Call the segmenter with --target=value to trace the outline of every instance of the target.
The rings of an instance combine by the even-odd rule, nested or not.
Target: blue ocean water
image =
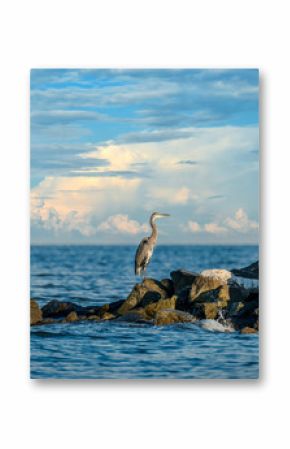
[[[186,378],[201,379],[211,378],[234,379],[253,379],[258,377],[259,367],[259,342],[257,334],[241,335],[237,333],[224,333],[207,331],[194,324],[182,324],[161,327],[116,321],[110,322],[85,322],[36,326],[31,327],[31,378],[97,379]],[[126,298],[136,282],[133,270],[133,263],[136,248],[132,246],[31,246],[31,297],[37,300],[41,306],[53,299],[74,302],[84,306],[105,303]],[[152,260],[148,268],[147,276],[157,279],[168,278],[171,271],[181,268],[192,271],[198,271],[211,268],[224,268],[228,269],[246,266],[258,259],[258,246],[163,246],[156,247]]]

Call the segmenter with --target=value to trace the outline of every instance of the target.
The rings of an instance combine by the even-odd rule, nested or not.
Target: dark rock
[[[229,289],[227,285],[222,286],[212,290],[207,291],[198,295],[194,298],[194,302],[203,303],[216,303],[220,307],[226,307],[230,298],[229,295]]]
[[[255,262],[246,267],[239,269],[235,269],[231,270],[234,275],[245,278],[250,279],[259,279],[259,261],[258,261],[256,262]]]
[[[117,311],[121,306],[124,302],[124,300],[120,300],[113,302],[109,304],[109,310],[107,310],[111,313],[113,313],[117,312]]]
[[[44,318],[49,317],[65,317],[71,312],[77,312],[82,309],[82,308],[73,303],[69,302],[60,302],[56,300],[52,300],[44,306],[42,308],[42,313]]]
[[[245,327],[252,327],[258,329],[258,322],[257,317],[251,316],[247,316],[249,317],[232,317],[232,321],[236,330],[239,330]]]
[[[82,311],[83,316],[86,318],[90,317],[91,316],[99,314],[103,306],[96,306],[94,307],[90,306],[88,307],[84,307]]]
[[[184,290],[187,291],[190,289],[195,280],[199,274],[198,273],[190,272],[183,270],[178,270],[170,273],[170,275],[172,279],[174,287],[174,293],[178,295],[179,296]]]
[[[258,323],[259,311],[257,299],[250,302],[244,303],[244,306],[237,311],[231,314],[231,318],[234,325],[237,330],[241,329],[244,327],[253,327],[257,329],[258,329]]]
[[[228,312],[229,316],[233,316],[239,313],[245,305],[245,302],[239,301],[235,301],[237,302],[230,302],[228,308]]]
[[[228,313],[229,317],[231,317],[235,327],[238,330],[244,327],[253,327],[258,328],[259,306],[259,292],[257,288],[253,289],[246,289],[243,287],[234,285],[236,286],[230,286],[230,295],[231,297],[228,309]]]
[[[232,315],[235,316],[244,317],[251,316],[253,315],[257,317],[258,306],[258,302],[255,300],[251,301],[243,304],[245,305],[238,311],[234,314]]]
[[[204,303],[195,303],[191,311],[192,315],[196,317],[196,319],[215,319],[218,317],[218,313],[219,307],[218,309],[217,303],[213,303],[208,302]]]
[[[43,317],[42,312],[38,304],[35,300],[30,300],[30,321],[31,325],[33,325],[39,323],[42,319]]]
[[[257,295],[258,291],[258,289],[249,289],[235,282],[231,281],[229,284],[229,291],[230,301],[233,302],[238,302],[242,301],[244,302],[251,301],[253,296]]]
[[[104,305],[99,307],[99,309],[95,311],[95,315],[96,314],[101,317],[103,314],[108,313],[109,313],[110,305],[111,304],[104,304]]]
[[[83,308],[82,312],[86,314],[87,319],[92,316],[97,316],[100,318],[106,312],[113,314],[117,311],[120,306],[124,303],[124,300],[120,300],[114,302],[105,304],[101,306],[97,306],[93,307],[92,306]]]
[[[166,289],[167,293],[167,296],[170,297],[174,294],[174,284],[172,280],[170,279],[165,279],[161,280],[161,282],[162,286]]]
[[[249,290],[249,294],[247,298],[247,302],[257,301],[256,302],[258,305],[259,303],[259,289],[257,288],[252,288],[250,289]]]

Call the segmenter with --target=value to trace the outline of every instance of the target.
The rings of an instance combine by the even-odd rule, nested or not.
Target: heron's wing
[[[135,260],[135,274],[137,274],[137,270],[141,268],[143,271],[150,258],[152,252],[150,246],[148,242],[148,238],[147,237],[143,239],[142,239],[136,251]]]

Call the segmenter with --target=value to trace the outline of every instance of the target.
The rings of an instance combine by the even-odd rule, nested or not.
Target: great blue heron
[[[144,273],[149,262],[152,256],[155,245],[156,245],[158,232],[157,231],[157,227],[155,223],[156,219],[170,216],[169,214],[154,212],[151,216],[149,222],[152,228],[152,232],[150,236],[143,238],[138,247],[136,252],[135,259],[135,275],[140,275]]]

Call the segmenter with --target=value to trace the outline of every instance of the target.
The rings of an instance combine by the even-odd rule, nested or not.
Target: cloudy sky
[[[160,221],[159,243],[221,244],[226,243],[258,243],[259,136],[258,131],[258,71],[250,69],[236,70],[68,70],[34,69],[31,73],[31,243],[131,243],[136,244],[148,231],[148,216],[155,210],[172,214],[170,219]]]

